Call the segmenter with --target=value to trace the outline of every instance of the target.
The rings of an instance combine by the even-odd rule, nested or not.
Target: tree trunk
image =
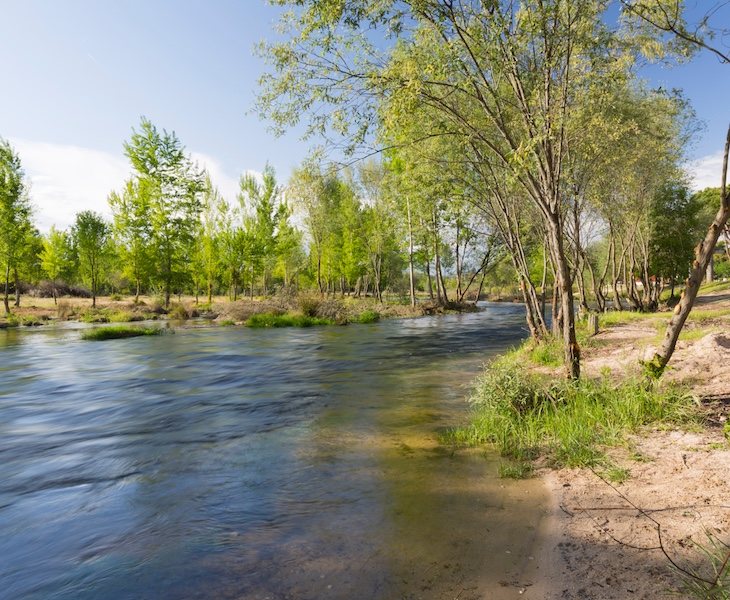
[[[678,338],[694,304],[697,295],[718,240],[730,216],[730,197],[727,186],[728,156],[730,152],[730,128],[729,126],[725,146],[721,179],[721,190],[720,207],[704,239],[695,249],[695,258],[679,302],[668,324],[662,346],[655,354],[652,360],[646,365],[654,374],[659,375],[663,372],[674,352]]]
[[[6,266],[5,280],[4,293],[4,305],[6,314],[10,314],[9,297],[9,287],[10,269],[10,265],[9,260]]]
[[[17,309],[21,306],[21,302],[20,281],[17,266],[14,269],[15,294],[15,300],[14,305]]]
[[[410,202],[407,196],[406,200],[409,247],[408,251],[409,263],[409,281],[410,303],[413,308],[416,305],[415,290],[414,265],[413,258],[413,236],[411,215]]]
[[[432,302],[434,299],[433,286],[430,266],[430,262],[428,259],[425,266],[427,277],[429,297]]]
[[[714,279],[714,255],[711,254],[707,267],[706,272],[706,283],[712,283]],[[714,254],[714,247],[713,249],[713,254]]]
[[[548,222],[549,230],[551,251],[554,256],[558,285],[561,297],[562,327],[562,332],[565,360],[566,376],[571,379],[578,379],[580,375],[580,350],[576,340],[574,307],[570,274],[563,244],[559,216],[553,214]]]

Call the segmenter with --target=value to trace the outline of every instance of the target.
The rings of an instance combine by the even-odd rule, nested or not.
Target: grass
[[[516,463],[532,461],[542,456],[555,466],[613,468],[605,454],[605,448],[623,443],[627,435],[645,425],[690,423],[699,419],[690,396],[680,388],[629,380],[616,384],[605,378],[595,380],[585,379],[575,382],[554,379],[529,372],[519,351],[515,351],[492,363],[479,381],[471,399],[472,409],[471,421],[467,426],[450,431],[444,440],[456,444],[476,445],[491,444],[505,457]]]
[[[335,324],[334,320],[325,318],[308,316],[309,315],[285,314],[279,315],[271,313],[261,313],[252,315],[245,323],[246,326],[254,328],[261,328],[298,327],[306,327]]]
[[[162,328],[145,328],[120,325],[90,329],[82,333],[81,339],[91,341],[97,341],[144,336],[159,335],[163,333]]]
[[[531,462],[527,461],[515,461],[511,462],[502,462],[499,466],[499,474],[501,478],[510,479],[525,479],[531,477],[533,473],[533,466]]]
[[[380,315],[378,311],[368,309],[359,314],[354,320],[358,323],[367,324],[376,322],[380,320]]]

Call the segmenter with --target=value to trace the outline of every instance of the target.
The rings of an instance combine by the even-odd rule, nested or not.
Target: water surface
[[[0,597],[44,599],[209,598],[497,598],[523,584],[542,493],[538,484],[506,482],[496,478],[497,460],[478,451],[457,451],[438,445],[437,432],[464,419],[468,384],[488,358],[524,337],[523,308],[502,303],[479,313],[326,328],[257,330],[234,328],[181,329],[172,335],[97,342],[82,342],[76,330],[0,331]]]

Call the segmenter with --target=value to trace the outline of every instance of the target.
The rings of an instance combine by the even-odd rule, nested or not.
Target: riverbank
[[[373,298],[330,297],[308,294],[299,296],[280,296],[232,301],[224,297],[215,297],[211,303],[197,301],[192,297],[181,297],[165,308],[159,299],[145,295],[135,302],[134,297],[98,297],[96,307],[92,308],[90,298],[60,298],[55,305],[52,298],[25,297],[21,306],[14,309],[11,315],[0,316],[0,328],[38,326],[61,321],[74,321],[92,323],[117,323],[158,320],[185,321],[189,319],[202,319],[213,325],[248,325],[258,327],[305,326],[329,324],[366,323],[385,318],[411,318],[453,312],[467,312],[477,309],[473,304],[454,305],[443,307],[423,298],[414,308],[406,303],[389,301],[379,302]]]
[[[592,600],[727,597],[728,591],[713,597],[707,590],[729,553],[730,533],[730,486],[727,475],[730,470],[730,448],[726,426],[730,412],[730,293],[719,291],[701,296],[665,376],[667,381],[687,386],[702,417],[701,424],[683,428],[649,427],[630,435],[618,446],[606,449],[606,455],[616,476],[610,479],[600,468],[541,468],[537,470],[553,497],[544,524],[540,579],[544,589],[531,591],[531,597]],[[584,351],[584,374],[588,377],[609,376],[614,382],[638,374],[640,359],[653,353],[666,319],[666,315],[638,317],[602,328]]]

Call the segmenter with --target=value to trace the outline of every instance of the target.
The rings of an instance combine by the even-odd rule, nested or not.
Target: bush
[[[58,300],[57,305],[57,315],[59,319],[67,320],[69,318],[75,315],[76,313],[75,307],[69,302],[65,300]]]
[[[368,309],[359,314],[356,320],[358,323],[365,324],[373,323],[379,321],[381,315],[376,311]]]
[[[320,325],[331,325],[336,323],[332,320],[304,315],[294,315],[288,314],[282,315],[278,315],[270,313],[258,313],[250,316],[245,325],[252,328],[283,327],[308,327]]]
[[[299,308],[303,314],[308,317],[314,317],[318,315],[318,311],[323,299],[314,295],[302,295],[298,297],[298,302]]]
[[[649,384],[642,380],[631,380],[613,385],[608,379],[571,381],[550,379],[530,372],[517,362],[519,355],[514,353],[492,363],[478,382],[471,400],[473,411],[469,426],[452,431],[447,437],[453,442],[472,444],[493,443],[502,455],[519,462],[544,456],[557,466],[594,466],[606,464],[603,447],[620,443],[628,433],[650,423],[681,423],[699,419],[689,395],[679,388]]]
[[[182,304],[174,304],[170,309],[167,314],[170,319],[175,320],[186,320],[190,318],[190,314]]]
[[[91,329],[82,333],[81,339],[91,341],[101,341],[105,340],[155,335],[159,335],[163,333],[162,328],[149,328],[135,327],[119,325],[120,326],[111,326]]]

